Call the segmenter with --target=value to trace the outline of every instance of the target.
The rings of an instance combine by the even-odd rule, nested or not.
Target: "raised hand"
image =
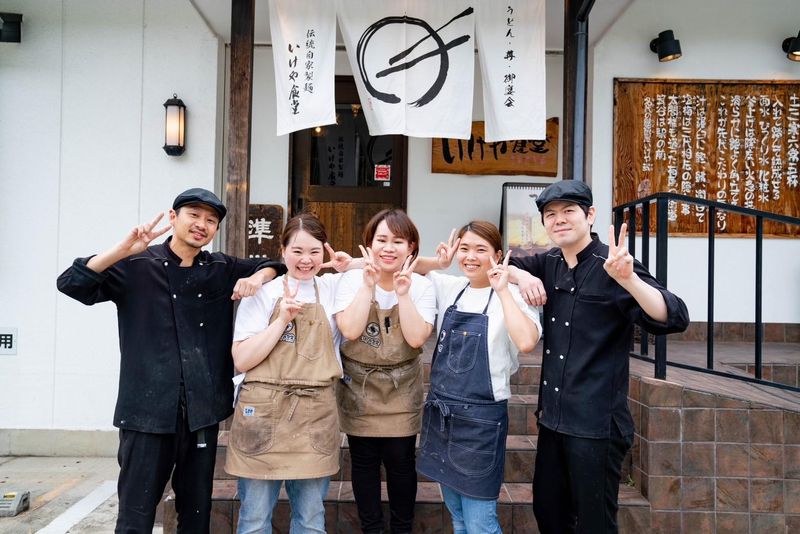
[[[406,259],[401,269],[393,274],[393,286],[394,290],[399,297],[408,294],[411,286],[412,278],[418,259],[412,259],[410,254]]]
[[[441,242],[436,249],[436,254],[439,266],[441,269],[445,269],[449,267],[460,243],[460,238],[456,238],[456,230],[452,229],[449,237],[447,243]]]
[[[161,212],[148,224],[142,224],[132,229],[123,241],[119,243],[120,252],[127,256],[139,253],[143,251],[149,246],[150,242],[167,232],[172,226],[167,225],[158,230],[152,230],[163,217],[165,213]]]
[[[288,324],[290,322],[295,319],[298,314],[302,310],[303,304],[299,302],[295,299],[300,287],[300,283],[298,281],[293,292],[290,288],[288,276],[283,277],[283,298],[281,299],[280,306],[279,317]]]
[[[375,263],[373,253],[371,248],[360,245],[359,246],[364,264],[363,271],[363,280],[366,287],[372,289],[379,282],[381,273],[380,267]]]
[[[629,279],[633,274],[634,258],[629,253],[625,244],[627,232],[627,224],[623,223],[620,230],[619,239],[615,241],[614,234],[614,226],[609,226],[609,249],[608,256],[603,266],[608,275],[619,282]]]
[[[502,263],[498,264],[493,257],[489,257],[492,268],[487,273],[492,288],[497,292],[505,290],[508,285],[509,273],[508,268],[511,251],[509,250],[506,254]]]
[[[323,245],[330,256],[330,260],[320,265],[321,269],[328,268],[332,268],[339,272],[346,271],[352,261],[352,257],[344,251],[335,251],[327,242]]]

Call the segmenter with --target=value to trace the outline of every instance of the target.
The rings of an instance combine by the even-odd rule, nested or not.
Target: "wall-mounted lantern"
[[[163,148],[166,153],[171,156],[178,156],[184,153],[185,149],[185,115],[186,107],[181,99],[177,98],[177,94],[173,94],[173,97],[169,99],[163,104],[165,108],[165,143]]]
[[[21,42],[21,30],[22,14],[6,13],[0,13],[0,20],[2,20],[2,24],[0,27],[0,42],[18,43]]]

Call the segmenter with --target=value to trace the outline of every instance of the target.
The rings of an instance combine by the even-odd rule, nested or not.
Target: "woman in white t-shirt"
[[[351,460],[351,478],[361,526],[363,533],[383,533],[383,517],[381,507],[380,466],[384,466],[389,497],[390,525],[392,533],[408,533],[412,531],[417,482],[415,463],[415,440],[420,428],[423,391],[423,376],[419,350],[431,333],[436,314],[436,302],[432,282],[413,271],[418,250],[419,236],[416,226],[402,210],[392,209],[377,213],[364,228],[362,253],[366,260],[364,268],[345,273],[339,283],[336,301],[336,321],[346,340],[341,347],[344,376],[337,388],[340,425],[348,437]]]
[[[349,263],[349,255],[332,252],[324,227],[314,215],[302,214],[289,220],[281,236],[282,254],[288,273],[263,286],[255,296],[243,300],[237,312],[232,351],[235,367],[245,374],[236,403],[225,467],[226,472],[239,477],[238,488],[241,503],[237,532],[241,534],[271,531],[271,516],[284,480],[290,503],[292,532],[325,532],[325,512],[323,504],[331,476],[339,470],[339,433],[334,384],[342,376],[339,352],[340,334],[333,316],[336,288],[340,274],[317,275],[321,268],[328,265],[342,271]],[[332,255],[332,262],[323,265],[325,249]]]
[[[537,313],[525,304],[516,286],[508,284],[508,255],[502,261],[502,239],[496,227],[487,221],[473,221],[462,227],[456,238],[453,231],[448,242],[437,246],[437,258],[420,258],[416,271],[425,273],[433,269],[447,268],[455,257],[463,277],[429,272],[437,294],[439,331],[431,369],[430,390],[425,403],[418,466],[420,473],[440,483],[444,499],[452,517],[454,534],[501,533],[496,513],[496,504],[503,476],[505,445],[508,428],[507,400],[510,396],[510,377],[518,369],[518,351],[530,352],[539,340],[541,329]]]

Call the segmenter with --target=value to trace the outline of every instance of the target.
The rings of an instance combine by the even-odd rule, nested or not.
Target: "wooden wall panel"
[[[668,191],[800,218],[800,187],[798,183],[798,149],[800,145],[800,83],[776,81],[615,80],[614,137],[614,204],[618,205],[659,191]],[[705,209],[692,205],[675,202],[670,208],[670,233],[690,235],[707,232],[709,221]],[[717,233],[731,236],[750,235],[755,232],[755,218],[719,211],[714,222]],[[765,221],[764,233],[779,236],[800,236],[800,227]]]

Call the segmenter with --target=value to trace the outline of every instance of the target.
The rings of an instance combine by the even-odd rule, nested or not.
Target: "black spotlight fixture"
[[[21,42],[21,30],[22,14],[6,13],[0,13],[0,20],[2,20],[2,26],[0,26],[0,42],[18,43]]]
[[[181,99],[177,97],[177,94],[173,94],[173,97],[164,102],[165,112],[165,143],[163,147],[164,151],[170,156],[179,156],[185,152],[185,115],[186,107]]]
[[[650,42],[650,50],[655,53],[657,53],[660,62],[668,62],[680,58],[682,54],[680,45],[680,41],[675,39],[672,30],[666,30],[659,33],[658,38],[654,39]]]
[[[800,62],[800,33],[798,33],[797,37],[789,37],[785,39],[782,43],[782,50],[787,53],[787,58],[791,60]]]

